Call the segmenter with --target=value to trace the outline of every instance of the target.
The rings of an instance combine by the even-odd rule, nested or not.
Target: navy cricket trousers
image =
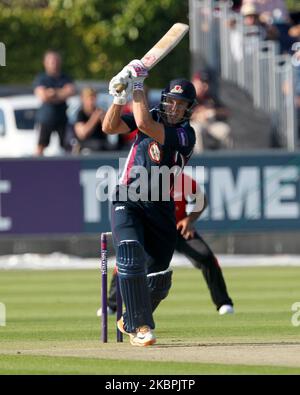
[[[124,202],[113,202],[111,209],[111,222],[114,244],[116,249],[120,242],[126,240],[137,240],[144,248],[147,260],[146,265],[146,270],[147,274],[154,273],[166,270],[169,266],[175,249],[177,235],[173,201],[151,202],[135,202],[128,201]]]

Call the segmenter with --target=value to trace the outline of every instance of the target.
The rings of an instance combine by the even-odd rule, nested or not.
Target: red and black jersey
[[[197,185],[196,181],[186,174],[182,172],[176,179],[174,187],[174,191],[173,196],[175,203],[176,223],[181,220],[187,216],[186,208],[188,201],[187,199],[192,195],[195,195],[197,191]]]

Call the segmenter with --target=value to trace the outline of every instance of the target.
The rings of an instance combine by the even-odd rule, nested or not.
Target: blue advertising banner
[[[82,191],[83,201],[83,228],[85,233],[93,233],[105,231],[110,231],[110,203],[108,197],[109,193],[105,194],[106,185],[110,184],[113,189],[118,177],[119,157],[112,158],[106,156],[105,158],[101,157],[94,159],[81,160],[80,183]],[[126,160],[126,156],[124,156],[122,163]],[[110,174],[112,174],[112,179],[108,179]],[[104,185],[102,189],[102,184]]]
[[[72,161],[60,160],[8,160],[6,161],[0,161],[0,234],[40,234],[79,233],[83,231],[83,225],[82,221],[83,213],[82,197],[79,185],[80,162],[77,160]]]
[[[198,222],[199,228],[211,231],[235,232],[248,231],[271,231],[300,230],[300,154],[261,153],[261,154],[246,155],[230,154],[232,155],[197,158],[192,158],[189,164],[195,166],[203,163],[204,169],[204,180],[202,186],[208,198],[209,206],[205,211]]]
[[[125,151],[122,159],[116,154],[105,153],[98,156],[58,159],[42,159],[0,160],[0,234],[30,235],[37,234],[68,234],[97,233],[110,230],[110,216],[108,196],[110,187],[117,179],[119,172],[119,159],[121,159],[121,170],[126,158]],[[224,154],[216,153],[193,157],[188,164],[186,172],[195,178],[207,196],[209,205],[196,225],[199,229],[214,232],[240,232],[300,230],[300,154],[295,154],[262,152],[257,154],[232,153]]]

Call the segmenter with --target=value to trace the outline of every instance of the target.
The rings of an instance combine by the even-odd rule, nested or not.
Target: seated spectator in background
[[[191,119],[191,124],[196,133],[196,142],[194,152],[198,153],[203,151],[205,149],[211,149],[232,148],[232,144],[231,129],[227,122],[228,114],[228,110],[221,104],[216,95],[211,92],[211,75],[208,70],[204,70],[194,74],[192,81],[195,86],[198,104],[194,110]]]
[[[246,3],[241,7],[240,12],[243,17],[243,23],[246,31],[242,33],[241,29],[237,28],[237,22],[235,18],[230,19],[230,51],[235,61],[239,63],[244,59],[244,53],[251,56],[256,50],[256,45],[257,37],[261,40],[278,40],[279,36],[279,32],[275,26],[269,26],[261,22],[259,13],[255,4],[251,3]]]
[[[77,152],[87,153],[105,150],[108,148],[107,135],[102,130],[102,123],[106,112],[102,109],[97,107],[96,103],[97,97],[96,91],[92,88],[87,87],[82,90],[81,95],[82,106],[79,110],[74,127],[74,131],[78,142],[76,148]]]
[[[254,5],[256,9],[260,19],[262,23],[272,24],[276,18],[277,19],[284,20],[285,22],[289,22],[289,14],[284,0],[243,0],[242,7],[249,4]]]
[[[252,7],[255,7],[260,26],[264,27],[265,33],[264,40],[275,40],[279,42],[280,48],[280,53],[288,53],[289,49],[292,44],[292,40],[288,32],[291,25],[291,21],[287,9],[283,0],[244,0],[241,12]]]
[[[243,19],[244,25],[249,27],[254,26],[261,26],[261,24],[259,18],[259,14],[255,5],[256,4],[249,3],[247,3],[242,5],[240,12],[243,17]]]
[[[249,28],[256,27],[258,30],[259,37],[263,40],[277,40],[279,36],[278,30],[273,26],[268,25],[261,20],[259,11],[255,3],[246,3],[242,5],[242,6],[240,11],[243,17],[244,25]],[[248,36],[255,33],[248,32],[247,34]]]
[[[38,75],[34,81],[34,93],[43,102],[37,113],[37,120],[40,134],[37,149],[37,155],[43,155],[45,149],[50,143],[51,134],[55,131],[59,134],[61,148],[64,148],[67,122],[66,108],[67,110],[66,99],[75,94],[75,86],[70,77],[69,77],[61,71],[61,57],[57,52],[50,50],[45,53],[43,61],[45,72]]]

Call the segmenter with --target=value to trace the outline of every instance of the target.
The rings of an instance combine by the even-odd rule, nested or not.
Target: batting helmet
[[[196,91],[194,85],[189,81],[185,79],[176,79],[171,81],[168,85],[162,92],[160,106],[160,111],[163,115],[167,115],[166,108],[166,101],[167,97],[184,100],[184,101],[188,102],[188,106],[186,110],[184,115],[183,120],[189,119],[191,114],[192,109],[196,103]]]

